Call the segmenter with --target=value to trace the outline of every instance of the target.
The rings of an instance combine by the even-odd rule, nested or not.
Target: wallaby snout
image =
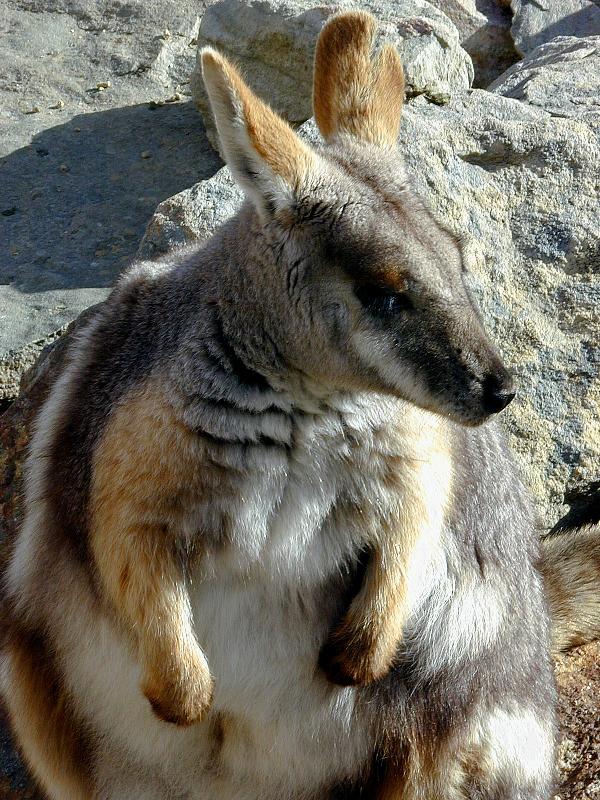
[[[485,411],[491,414],[498,413],[506,408],[515,397],[516,392],[513,378],[507,370],[503,368],[502,371],[488,374],[483,381],[483,389],[482,404]]]

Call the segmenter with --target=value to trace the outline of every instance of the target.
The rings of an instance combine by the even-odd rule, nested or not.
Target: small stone
[[[96,87],[97,91],[103,91],[111,87],[111,82],[109,81],[105,81],[101,82],[97,82]]]
[[[170,30],[167,28],[163,31],[162,36],[162,38],[166,40],[170,38],[171,38],[172,35]]]
[[[75,127],[74,130],[74,132],[78,132],[77,133],[81,132],[81,128],[79,127]]]
[[[143,159],[148,159],[152,157],[152,152],[148,150],[146,150],[141,152],[140,157]]]
[[[177,102],[181,100],[181,94],[179,93],[175,93],[175,94],[165,100],[166,103],[173,103]]]
[[[54,105],[50,106],[50,109],[55,110],[59,110],[64,108],[65,106],[65,102],[61,99],[59,99]]]
[[[154,110],[160,107],[164,106],[165,102],[164,100],[153,100],[149,102],[149,109]]]
[[[62,163],[64,164],[60,164],[59,168],[59,172],[60,171],[64,173],[68,173],[70,171],[70,167],[66,164]]]
[[[39,106],[33,106],[32,108],[24,112],[26,114],[33,114],[40,113],[40,109],[41,110]]]

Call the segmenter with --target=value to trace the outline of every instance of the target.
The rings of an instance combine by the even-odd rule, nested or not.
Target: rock
[[[489,87],[491,91],[544,109],[554,116],[577,118],[584,121],[596,130],[600,129],[600,36],[592,36],[584,38],[559,37],[532,50],[524,59],[513,66]]]
[[[206,241],[218,227],[236,212],[243,200],[243,193],[234,182],[228,168],[224,167],[209,180],[203,181],[165,201],[159,205],[146,230],[138,251],[139,258],[153,258],[167,253],[173,249],[197,241]]]
[[[243,202],[244,194],[233,180],[228,167],[223,167],[211,179],[198,183],[160,204],[148,225],[138,251],[138,258],[153,258],[166,254],[176,248],[207,240],[215,230],[235,213]],[[311,143],[323,143],[313,120],[308,120],[299,129],[300,136]]]
[[[208,8],[202,19],[198,36],[198,50],[207,45],[215,47],[233,59],[241,68],[250,85],[292,124],[300,124],[311,116],[312,66],[315,43],[321,27],[330,14],[351,4],[332,0],[221,0]],[[368,0],[360,3],[360,7],[372,11],[382,24],[386,37],[397,45],[405,68],[408,96],[424,94],[436,102],[443,102],[454,93],[469,88],[473,78],[473,69],[469,57],[460,46],[457,30],[445,15],[424,0],[403,0],[402,4],[391,0]],[[192,95],[204,117],[210,140],[217,144],[198,60],[191,82]]]
[[[471,57],[474,69],[473,86],[480,88],[485,88],[519,58],[514,46],[511,33],[512,15],[509,8],[495,0],[428,0],[437,8],[448,16],[458,30],[460,43]]]
[[[600,34],[600,9],[594,0],[545,0],[541,2],[529,0],[511,0],[513,15],[512,35],[517,51],[524,55],[528,53],[538,46],[560,36],[588,37]]]
[[[205,0],[190,5],[186,0],[149,0],[143,3],[102,0],[13,0],[2,6],[2,73],[0,77],[0,178],[3,193],[0,208],[0,397],[14,397],[20,371],[29,361],[36,344],[71,321],[88,306],[104,298],[119,272],[129,263],[157,203],[212,173],[221,165],[203,133],[203,126],[192,104],[177,102],[151,110],[150,103],[189,94],[188,78],[195,60],[195,47],[189,45],[196,34]],[[140,152],[152,151],[152,159],[140,160]],[[37,105],[38,114],[24,113]],[[164,39],[166,27],[173,33]]]
[[[24,373],[34,365],[44,348],[64,332],[65,328],[53,332],[43,339],[27,344],[20,350],[8,351],[0,362],[0,402],[15,398],[19,393],[19,389]]]

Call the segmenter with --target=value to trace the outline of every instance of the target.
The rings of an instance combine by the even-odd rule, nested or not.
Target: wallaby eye
[[[365,309],[374,315],[382,318],[391,317],[414,307],[412,302],[407,292],[394,292],[386,288],[372,284],[366,284],[356,287],[355,294]]]

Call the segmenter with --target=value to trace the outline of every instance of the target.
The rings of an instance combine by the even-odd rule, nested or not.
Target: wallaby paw
[[[206,663],[198,663],[194,669],[190,669],[189,665],[182,669],[180,674],[167,673],[147,675],[142,684],[142,691],[150,703],[153,711],[162,720],[180,726],[189,726],[202,720],[207,714],[212,704],[213,692],[213,681]]]
[[[388,653],[384,653],[376,640],[371,637],[363,630],[357,631],[346,625],[342,625],[338,630],[334,631],[322,648],[319,655],[319,666],[323,671],[330,682],[343,686],[356,686],[370,684],[384,677],[392,667],[395,653],[395,648]]]

